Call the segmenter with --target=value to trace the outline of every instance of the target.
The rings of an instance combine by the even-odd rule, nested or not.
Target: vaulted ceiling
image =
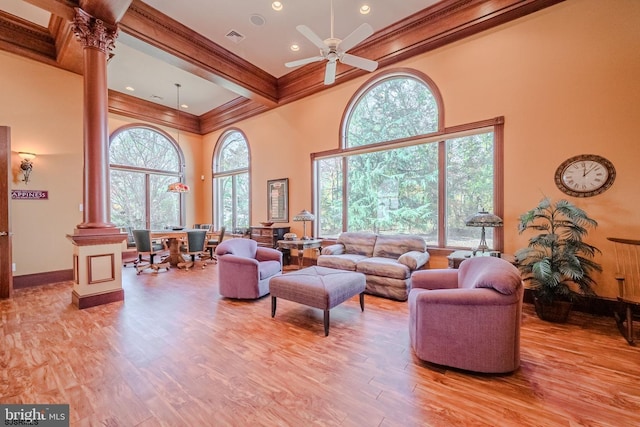
[[[306,25],[322,38],[330,37],[331,0],[282,0],[282,11],[274,11],[271,0],[191,0],[187,2],[168,0],[5,0],[0,4],[0,49],[82,75],[82,49],[70,29],[76,6],[109,23],[118,23],[120,32],[108,68],[110,112],[202,134],[216,130],[240,120],[326,89],[324,82],[325,61],[315,62],[292,70],[283,66],[285,62],[318,55],[318,49],[295,29],[298,24]],[[383,0],[333,0],[335,36],[344,38],[365,21],[373,27],[374,34],[348,52],[378,62],[381,68],[558,3],[564,0],[405,0],[398,2]],[[365,71],[338,63],[336,85],[363,75]],[[371,8],[368,14],[362,15],[358,9],[365,3]],[[300,51],[291,52],[290,44],[300,45]],[[178,94],[182,105],[178,113]]]

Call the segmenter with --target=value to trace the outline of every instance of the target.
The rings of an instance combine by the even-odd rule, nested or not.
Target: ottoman
[[[272,317],[275,317],[277,297],[324,310],[324,328],[325,336],[329,335],[329,310],[359,293],[361,310],[364,311],[364,294],[366,283],[365,274],[323,267],[314,266],[271,278],[269,283],[272,305]]]

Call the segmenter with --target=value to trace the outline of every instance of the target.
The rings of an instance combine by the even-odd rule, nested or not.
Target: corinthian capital
[[[98,49],[108,55],[114,47],[115,40],[118,34],[118,30],[117,26],[108,24],[103,21],[92,16],[79,8],[75,8],[76,13],[74,19],[73,26],[73,30],[76,37],[83,45],[83,47],[90,47]]]

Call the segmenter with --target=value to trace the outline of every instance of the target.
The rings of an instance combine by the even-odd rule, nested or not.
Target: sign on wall
[[[40,190],[11,190],[11,200],[48,200],[48,191]]]

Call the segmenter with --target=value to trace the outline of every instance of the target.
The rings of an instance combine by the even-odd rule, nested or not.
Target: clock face
[[[557,168],[555,178],[556,184],[560,190],[567,194],[577,197],[590,197],[602,193],[612,185],[616,174],[613,164],[606,159],[596,155],[579,155],[566,160]]]

